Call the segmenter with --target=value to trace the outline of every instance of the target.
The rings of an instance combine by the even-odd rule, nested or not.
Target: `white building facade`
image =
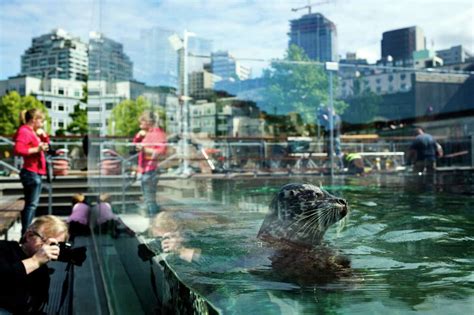
[[[56,78],[83,81],[87,80],[88,68],[88,46],[77,37],[74,37],[62,29],[54,29],[53,32],[33,38],[31,47],[27,49],[21,57],[21,74],[41,78]]]

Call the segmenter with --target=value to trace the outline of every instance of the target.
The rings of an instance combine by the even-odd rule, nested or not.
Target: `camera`
[[[151,259],[155,256],[163,252],[162,249],[161,244],[162,238],[159,237],[147,243],[143,243],[138,245],[138,255],[143,261],[147,261]]]
[[[87,248],[85,246],[73,248],[71,244],[66,242],[60,242],[56,244],[52,244],[52,245],[56,245],[60,248],[60,253],[58,257],[58,261],[69,263],[74,264],[72,265],[82,266],[82,265],[86,258],[86,252]]]

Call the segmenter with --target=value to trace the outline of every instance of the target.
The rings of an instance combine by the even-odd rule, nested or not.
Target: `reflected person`
[[[15,241],[0,241],[0,314],[41,314],[46,303],[48,302],[50,278],[49,270],[46,264],[50,261],[59,259],[60,249],[57,243],[66,241],[68,237],[68,228],[66,223],[56,216],[46,215],[37,218],[28,228],[21,239],[19,243]]]
[[[164,131],[158,127],[158,119],[155,113],[147,111],[140,116],[139,121],[140,130],[135,136],[133,140],[137,151],[139,152],[138,159],[138,173],[141,174],[141,185],[144,199],[147,209],[148,216],[151,217],[159,212],[159,207],[156,201],[156,197],[158,180],[158,176],[159,158],[166,153],[166,135]]]
[[[178,213],[170,211],[164,211],[156,215],[151,224],[150,229],[151,236],[158,238],[161,242],[161,248],[163,252],[173,254],[185,261],[190,262],[197,262],[201,257],[201,249],[185,246],[186,238],[184,235],[186,232],[182,221],[179,217]]]

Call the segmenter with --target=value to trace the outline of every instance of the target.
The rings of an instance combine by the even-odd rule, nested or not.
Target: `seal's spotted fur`
[[[281,188],[280,192],[275,196],[271,203],[269,212],[266,217],[258,233],[258,237],[267,241],[271,238],[281,241],[287,241],[302,245],[314,246],[320,244],[324,234],[330,226],[345,217],[348,211],[347,203],[344,199],[335,197],[323,189],[313,185],[307,184],[287,184]]]
[[[348,207],[345,200],[332,195],[323,189],[313,185],[305,184],[289,184],[282,187],[271,203],[269,212],[265,218],[257,237],[270,245],[275,251],[269,259],[275,274],[282,280],[296,282],[301,284],[316,283],[326,283],[350,274],[350,261],[346,258],[322,243],[324,234],[329,227],[346,216],[348,212]]]

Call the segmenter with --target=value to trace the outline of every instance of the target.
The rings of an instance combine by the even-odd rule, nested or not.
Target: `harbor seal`
[[[268,212],[258,233],[258,238],[274,249],[274,253],[269,257],[272,268],[281,280],[297,282],[301,284],[314,283],[326,283],[350,274],[350,260],[323,243],[323,236],[329,227],[346,216],[349,210],[347,202],[343,199],[336,197],[319,187],[308,184],[287,184],[281,188],[271,202]]]

